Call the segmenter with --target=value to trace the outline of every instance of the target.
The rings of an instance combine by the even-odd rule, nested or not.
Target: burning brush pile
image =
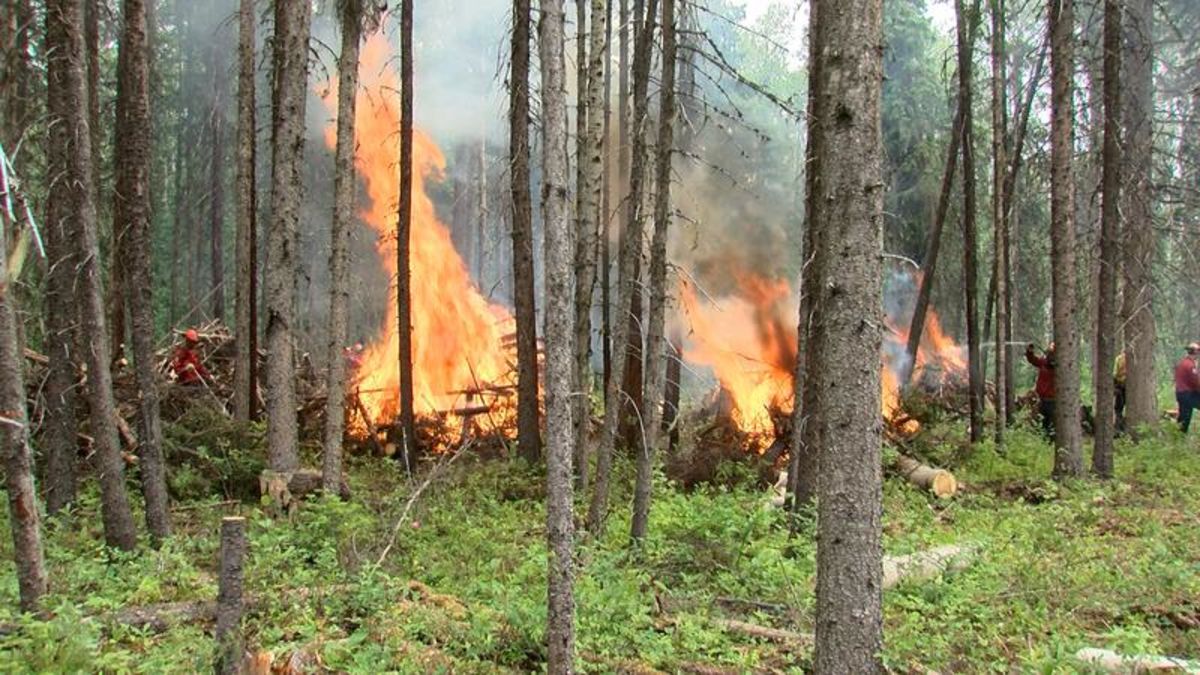
[[[682,350],[687,362],[711,369],[720,385],[705,413],[714,420],[702,428],[697,444],[757,453],[772,465],[786,452],[791,430],[797,339],[798,299],[787,280],[767,278],[745,270],[735,273],[733,291],[721,297],[700,296],[694,284],[683,283],[680,294],[686,333]],[[908,367],[907,344],[919,276],[897,272],[886,283],[887,300],[885,304],[887,328],[881,352],[881,412],[891,438],[908,438],[920,431],[919,415],[906,409],[910,397],[947,401],[952,408],[966,393],[966,362],[964,350],[945,334],[936,313],[930,308],[925,320],[919,349],[912,367],[911,389],[902,396],[900,383]]]

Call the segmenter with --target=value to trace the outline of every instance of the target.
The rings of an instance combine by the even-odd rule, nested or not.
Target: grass
[[[192,501],[176,505],[176,536],[160,549],[120,555],[102,547],[96,496],[87,492],[70,514],[46,522],[46,550],[51,581],[50,620],[17,616],[15,575],[6,565],[0,585],[0,622],[20,626],[0,637],[0,672],[195,672],[211,668],[211,627],[196,624],[156,635],[102,624],[95,616],[125,606],[214,597],[217,535],[221,515],[246,515],[251,548],[245,586],[259,604],[246,625],[249,645],[280,657],[297,651],[333,670],[352,672],[523,672],[544,669],[545,569],[542,473],[517,461],[460,461],[417,502],[382,567],[373,566],[411,490],[399,467],[384,460],[357,459],[350,463],[354,502],[310,501],[291,521],[267,518],[258,505]],[[1200,618],[1200,456],[1197,440],[1164,430],[1137,444],[1120,442],[1115,482],[1050,483],[1051,452],[1033,432],[1014,431],[1004,454],[987,445],[967,454],[954,439],[929,446],[930,454],[952,466],[967,488],[955,499],[938,503],[896,479],[885,484],[885,551],[897,555],[951,542],[977,543],[982,556],[969,568],[928,582],[903,584],[885,593],[886,664],[897,673],[930,668],[945,672],[1076,672],[1075,651],[1086,646],[1200,659],[1200,630],[1187,622]],[[674,672],[702,663],[736,672],[802,670],[809,656],[803,647],[769,643],[725,632],[714,619],[728,618],[807,633],[812,627],[815,550],[810,531],[790,540],[781,513],[762,507],[768,495],[752,486],[682,492],[659,478],[648,540],[636,553],[627,546],[630,466],[619,462],[615,511],[604,534],[579,546],[577,586],[579,670],[594,672],[651,668]],[[6,532],[0,556],[12,557]]]

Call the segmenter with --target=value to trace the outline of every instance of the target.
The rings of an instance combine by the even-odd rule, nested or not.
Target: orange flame
[[[503,343],[504,332],[511,329],[511,316],[505,308],[489,303],[475,286],[464,263],[452,244],[448,227],[438,220],[432,200],[426,193],[426,181],[441,178],[446,162],[439,148],[427,134],[414,129],[412,215],[410,242],[414,407],[418,415],[446,411],[464,402],[462,391],[492,385],[510,384],[514,376]],[[375,424],[392,424],[399,410],[398,322],[396,289],[397,253],[396,225],[398,216],[400,115],[399,78],[389,65],[392,50],[382,32],[369,36],[362,49],[356,119],[357,150],[355,162],[370,197],[370,207],[359,215],[378,235],[377,252],[390,280],[387,320],[374,341],[367,347],[355,383],[366,411]],[[330,122],[324,133],[327,146],[335,147],[337,122]],[[336,86],[323,99],[328,110],[336,116]],[[484,428],[497,423],[496,414],[478,420]]]

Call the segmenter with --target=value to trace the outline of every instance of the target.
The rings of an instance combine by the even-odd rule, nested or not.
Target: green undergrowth
[[[411,483],[397,462],[354,458],[349,465],[354,501],[309,501],[290,519],[272,520],[256,502],[230,502],[225,494],[178,502],[174,516],[176,535],[160,548],[121,554],[103,548],[96,495],[88,490],[70,512],[45,522],[51,592],[45,603],[51,619],[16,616],[16,581],[8,563],[0,590],[0,672],[199,672],[211,669],[211,626],[197,622],[157,634],[115,625],[104,618],[120,608],[215,598],[218,525],[223,515],[246,516],[250,546],[245,585],[252,607],[245,631],[252,650],[272,652],[278,662],[295,653],[336,672],[526,672],[544,669],[546,563],[543,472],[518,461],[461,459],[432,482],[399,521],[428,468]],[[1033,432],[1014,431],[1003,454],[988,444],[966,453],[953,431],[923,448],[926,457],[953,469],[965,487],[956,498],[938,503],[895,478],[885,483],[884,546],[894,556],[952,543],[972,544],[980,554],[971,566],[932,580],[901,584],[885,593],[886,664],[896,672],[1077,672],[1072,654],[1084,646],[1200,659],[1200,444],[1162,430],[1136,445],[1124,439],[1118,444],[1117,481],[1050,483],[1051,451]],[[773,643],[722,629],[723,618],[807,634],[813,630],[815,552],[811,522],[790,538],[782,513],[763,506],[767,496],[749,475],[734,488],[679,490],[659,476],[648,539],[635,551],[628,546],[630,465],[619,460],[608,528],[600,537],[580,540],[576,586],[579,669],[586,672],[675,672],[703,667],[731,672],[801,671],[811,657],[804,643]],[[201,461],[221,463],[237,455],[229,448],[210,442]],[[10,560],[10,536],[3,532],[1,554]]]

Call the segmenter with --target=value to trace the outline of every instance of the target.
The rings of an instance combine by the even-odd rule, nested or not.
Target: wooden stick
[[[243,587],[243,568],[246,546],[245,519],[241,517],[226,517],[222,519],[221,532],[219,586],[216,614],[217,672],[223,675],[239,673],[243,650],[242,620],[244,612]]]

